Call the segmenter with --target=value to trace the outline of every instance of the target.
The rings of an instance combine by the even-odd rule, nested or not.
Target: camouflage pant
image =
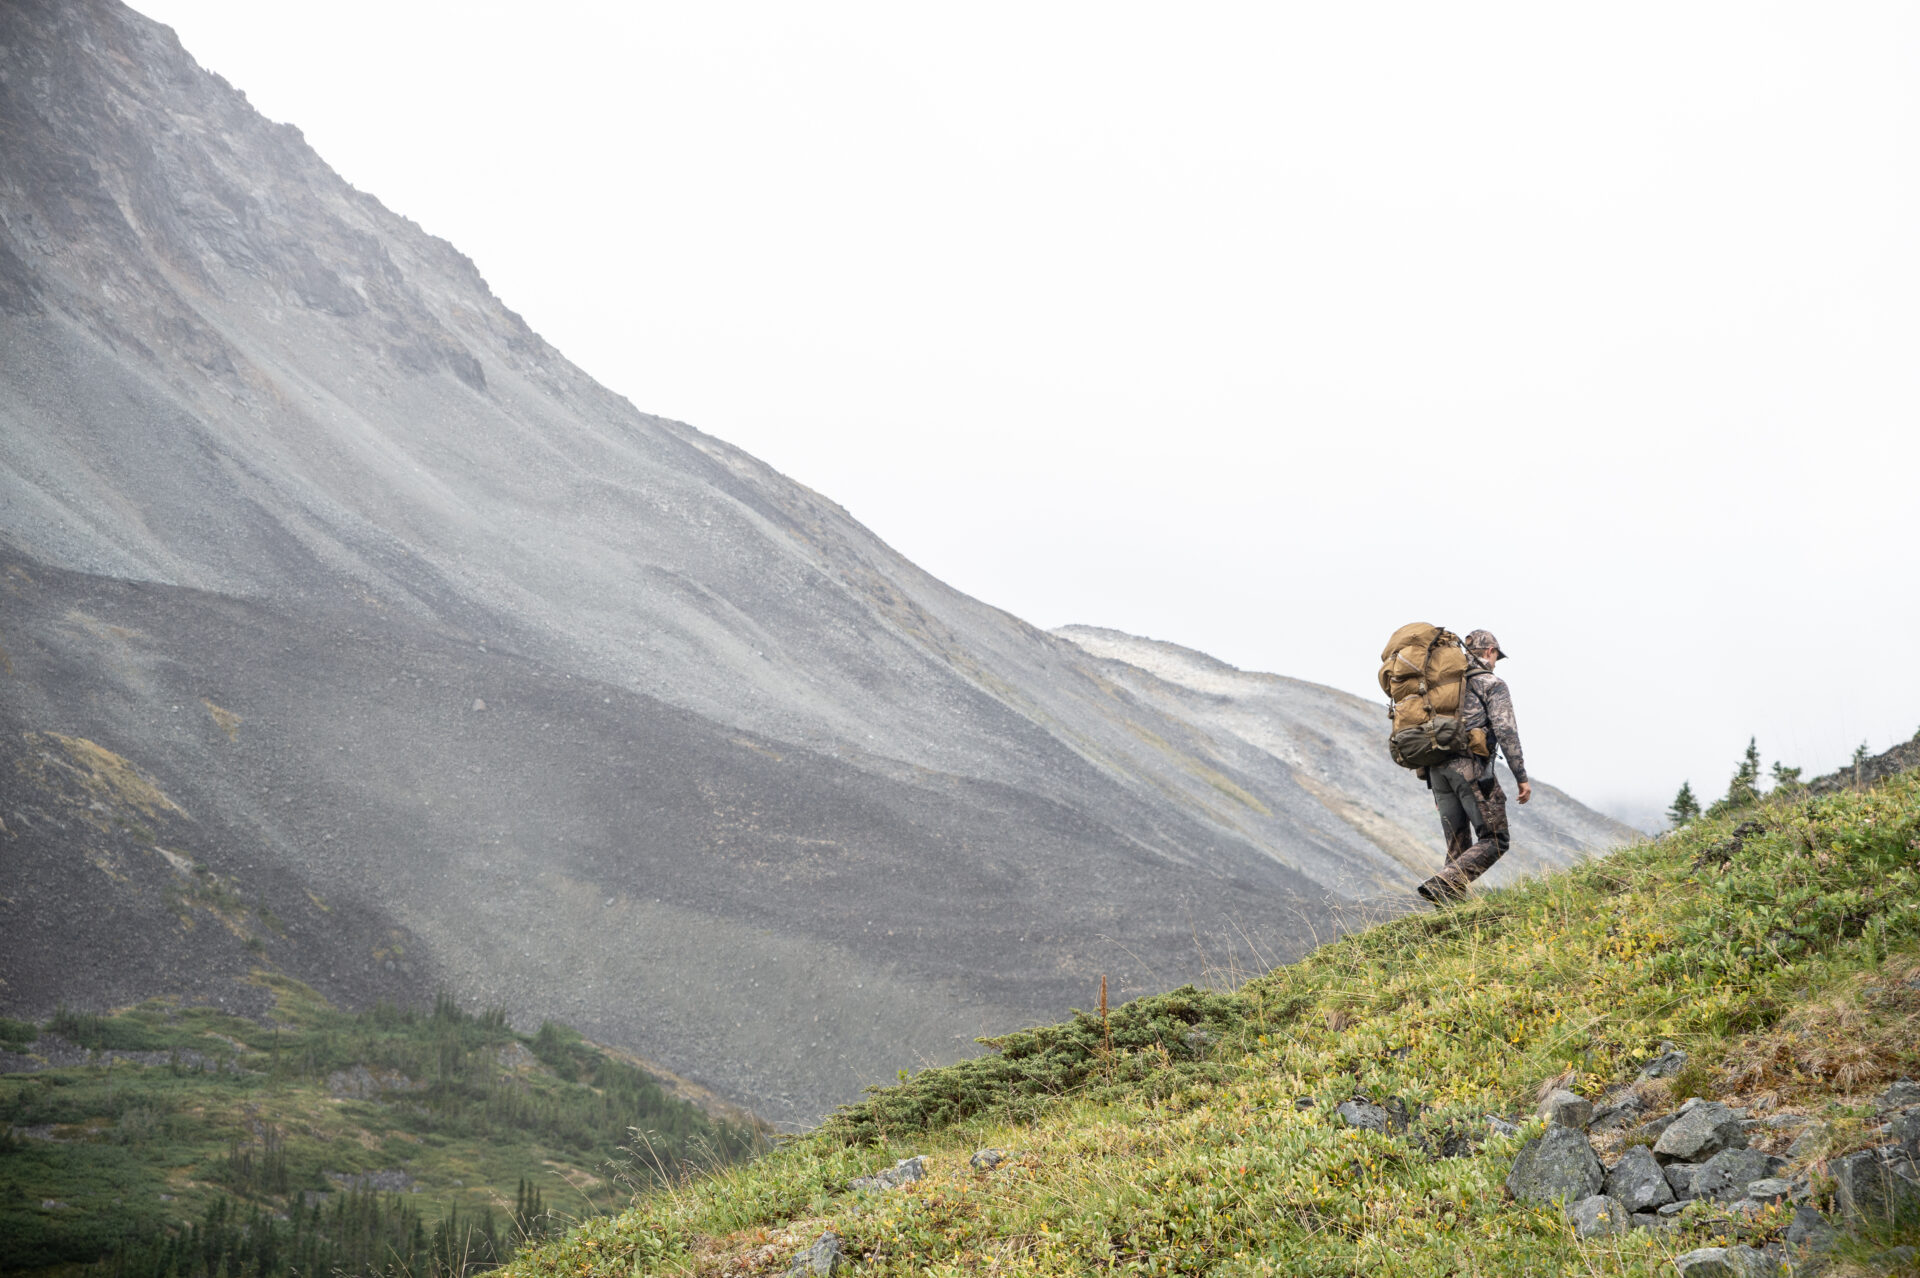
[[[1430,779],[1435,803],[1440,815],[1447,845],[1446,866],[1438,876],[1457,892],[1482,875],[1502,857],[1511,845],[1503,790],[1493,774],[1481,783],[1474,780],[1475,760],[1459,758],[1431,768]]]

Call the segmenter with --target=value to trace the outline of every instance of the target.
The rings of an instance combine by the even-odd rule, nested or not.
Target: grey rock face
[[[805,1278],[809,1275],[833,1275],[839,1273],[846,1265],[841,1239],[836,1233],[829,1231],[816,1240],[809,1248],[798,1254],[786,1274],[786,1278]]]
[[[1898,1174],[1892,1165],[1873,1151],[1861,1151],[1834,1162],[1830,1167],[1835,1180],[1835,1201],[1844,1218],[1853,1224],[1905,1226],[1920,1223],[1920,1186]]]
[[[1786,1242],[1795,1247],[1804,1246],[1815,1251],[1826,1250],[1838,1236],[1838,1232],[1820,1211],[1810,1206],[1803,1205],[1796,1207],[1793,1219],[1786,1232]]]
[[[1633,1212],[1651,1211],[1674,1200],[1675,1196],[1663,1170],[1646,1146],[1632,1146],[1627,1149],[1606,1176],[1605,1192],[1623,1203]]]
[[[1776,1278],[1780,1271],[1780,1263],[1764,1252],[1745,1246],[1723,1248],[1701,1248],[1675,1257],[1674,1263],[1683,1278]]]
[[[976,1170],[993,1170],[1011,1156],[1009,1151],[990,1148],[983,1148],[975,1152],[969,1159],[969,1166]]]
[[[1695,1198],[1694,1180],[1702,1164],[1684,1163],[1673,1163],[1663,1167],[1664,1175],[1676,1198],[1683,1200]]]
[[[1914,1106],[1920,1106],[1920,1083],[1910,1079],[1902,1079],[1892,1084],[1875,1099],[1876,1108],[1883,1112]]]
[[[1553,1124],[1583,1131],[1589,1126],[1593,1115],[1592,1102],[1570,1091],[1559,1089],[1549,1094],[1540,1104],[1538,1114]]]
[[[924,1156],[914,1156],[899,1161],[892,1167],[868,1177],[855,1178],[848,1186],[853,1190],[867,1192],[881,1192],[897,1188],[920,1179],[925,1175]]]
[[[1756,1150],[1742,1148],[1725,1150],[1714,1155],[1699,1167],[1691,1182],[1693,1196],[1710,1198],[1721,1201],[1732,1201],[1742,1197],[1749,1182],[1769,1177],[1786,1165],[1783,1160]]]
[[[1893,1120],[1891,1134],[1894,1140],[1902,1152],[1909,1160],[1920,1162],[1920,1108],[1898,1116]]]
[[[1703,1162],[1723,1150],[1745,1147],[1748,1142],[1739,1115],[1725,1105],[1717,1102],[1703,1102],[1682,1110],[1674,1122],[1660,1136],[1653,1148],[1656,1158],[1662,1162]]]
[[[1599,1193],[1604,1185],[1604,1172],[1584,1134],[1571,1128],[1554,1126],[1526,1144],[1517,1156],[1506,1180],[1506,1187],[1515,1199],[1525,1202],[1542,1203],[1552,1201],[1575,1203]]]
[[[1678,1113],[1671,1113],[1653,1118],[1633,1129],[1629,1134],[1631,1138],[1655,1141],[1678,1119]]]
[[[1644,1107],[1638,1098],[1629,1094],[1616,1100],[1601,1104],[1596,1106],[1589,1124],[1589,1131],[1605,1131],[1624,1128],[1636,1122],[1644,1114]]]
[[[1632,1227],[1631,1214],[1620,1201],[1605,1194],[1595,1194],[1576,1203],[1567,1211],[1577,1236],[1583,1238],[1608,1236],[1626,1232]]]
[[[1743,1190],[1744,1196],[1762,1204],[1771,1204],[1786,1201],[1791,1195],[1793,1187],[1790,1181],[1776,1177],[1765,1177],[1748,1182]]]

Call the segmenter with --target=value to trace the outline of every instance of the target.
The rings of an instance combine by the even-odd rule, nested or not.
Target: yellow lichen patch
[[[323,913],[331,913],[331,908],[319,894],[310,889],[305,889],[306,894],[313,905]]]
[[[244,721],[241,716],[214,703],[210,699],[201,698],[216,726],[222,730],[230,741],[237,740],[237,729]]]
[[[4,647],[0,647],[0,671],[10,676],[14,673],[10,658]]]
[[[30,732],[22,736],[32,752],[18,764],[28,781],[50,796],[56,796],[96,829],[107,830],[117,822],[124,824],[171,815],[186,817],[190,815],[163,792],[150,777],[121,756],[85,738]]]

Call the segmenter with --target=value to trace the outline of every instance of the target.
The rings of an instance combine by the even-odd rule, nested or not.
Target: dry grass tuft
[[[1884,1084],[1920,1065],[1920,961],[1912,955],[1890,959],[1880,973],[1795,1012],[1769,1032],[1746,1039],[1727,1053],[1720,1072],[1734,1090],[1772,1093],[1781,1102],[1827,1093],[1853,1093]]]

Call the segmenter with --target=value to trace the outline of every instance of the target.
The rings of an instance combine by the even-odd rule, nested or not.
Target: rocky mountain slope
[[[1382,705],[1327,687],[1277,675],[1242,671],[1191,649],[1095,627],[1071,626],[1053,631],[1102,661],[1104,673],[1130,696],[1173,717],[1203,726],[1212,736],[1236,740],[1280,762],[1292,780],[1369,841],[1407,876],[1424,879],[1443,853],[1430,793],[1389,758],[1381,743]],[[1597,828],[1594,812],[1554,787],[1538,782],[1529,805],[1508,804],[1517,850],[1488,872],[1487,885],[1503,884],[1617,838],[1620,831]],[[1496,766],[1510,797],[1517,787],[1502,762]],[[1519,703],[1525,705],[1523,672]]]
[[[1422,791],[1371,759],[1380,731],[1355,700],[1286,680],[1223,695],[1033,628],[918,571],[829,501],[691,427],[642,414],[568,363],[490,293],[471,261],[337,178],[289,126],[266,121],[161,28],[111,0],[26,0],[0,8],[0,851],[0,1007],[27,1015],[166,992],[245,1004],[248,965],[277,965],[349,1005],[447,988],[525,1020],[557,1015],[786,1121],[804,1121],[903,1065],[968,1052],[973,1038],[1086,1001],[1103,972],[1121,996],[1169,986],[1250,953],[1285,958],[1364,902],[1400,899],[1437,845]],[[1558,798],[1522,824],[1513,869],[1542,869],[1626,830]]]

